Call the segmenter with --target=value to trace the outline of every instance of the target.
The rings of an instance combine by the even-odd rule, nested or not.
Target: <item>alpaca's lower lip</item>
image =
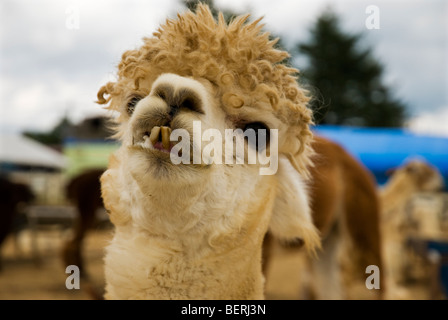
[[[174,146],[170,145],[169,149],[164,148],[163,143],[161,142],[156,142],[153,146],[153,148],[162,152],[170,153],[172,149],[172,148]]]
[[[136,144],[128,146],[128,150],[143,152],[153,154],[165,154],[169,155],[171,152],[174,146],[173,144],[170,145],[168,149],[164,147],[162,142],[157,142],[153,144],[155,145],[145,146],[144,146],[140,144]]]
[[[173,151],[172,150],[173,146],[170,146],[170,149],[164,149],[161,143],[157,143],[149,148],[143,147],[140,145],[132,145],[128,147],[128,150],[139,153],[151,158],[155,158],[162,159],[169,162],[172,162],[171,157]],[[189,163],[190,164],[195,167],[199,166],[195,164],[194,165],[193,152],[191,149],[190,153],[191,155]],[[201,167],[210,167],[206,164],[202,163],[198,165]],[[178,157],[182,157],[181,151],[179,151]],[[182,165],[189,165],[183,161],[182,161]]]
[[[127,148],[133,152],[137,152],[145,154],[149,156],[156,157],[164,157],[169,159],[170,157],[170,151],[163,148],[159,148],[153,147],[148,148],[136,145],[132,145]]]

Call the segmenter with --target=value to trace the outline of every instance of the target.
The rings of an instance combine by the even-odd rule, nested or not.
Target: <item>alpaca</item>
[[[103,206],[101,195],[100,180],[101,175],[104,173],[104,169],[91,169],[80,174],[72,178],[68,183],[66,187],[66,196],[75,206],[77,210],[77,215],[73,231],[73,237],[65,243],[62,254],[63,258],[64,266],[75,265],[79,267],[81,276],[87,276],[87,272],[85,268],[84,261],[82,254],[82,246],[86,233],[94,224],[96,210]]]
[[[117,82],[108,82],[98,91],[98,103],[118,113],[115,126],[115,135],[121,142],[121,146],[110,158],[108,168],[101,178],[102,197],[115,227],[114,236],[105,251],[106,299],[263,299],[264,291],[261,264],[263,238],[268,229],[282,240],[300,239],[312,251],[319,246],[319,236],[311,220],[305,184],[313,152],[311,147],[312,133],[309,126],[312,122],[311,110],[306,106],[310,96],[297,83],[297,70],[280,63],[290,55],[275,48],[267,33],[261,31],[260,19],[250,23],[246,22],[250,15],[240,16],[227,25],[221,13],[217,22],[207,6],[200,4],[195,13],[189,11],[167,21],[138,49],[125,52],[119,65]],[[171,158],[199,152],[204,156],[208,144],[198,142],[194,130],[195,122],[200,124],[202,134],[211,129],[217,130],[223,138],[229,128],[236,131],[235,140],[242,141],[244,149],[243,163],[209,162],[174,164]],[[278,152],[278,168],[274,174],[259,174],[264,167],[260,162],[250,163],[246,157],[250,150],[265,151],[275,158]],[[265,137],[266,145],[253,144],[241,134],[256,131]],[[179,128],[194,136],[180,141],[172,138]],[[182,143],[187,142],[188,149],[175,149]],[[212,156],[219,159],[217,150]]]
[[[315,136],[312,146],[315,151],[314,165],[311,169],[311,179],[309,185],[309,192],[313,221],[322,236],[322,249],[318,253],[317,257],[309,256],[301,257],[302,262],[299,266],[300,278],[298,285],[300,289],[299,295],[305,299],[381,299],[383,290],[382,277],[380,272],[380,289],[368,289],[365,284],[367,276],[366,269],[369,265],[375,265],[382,271],[381,242],[379,226],[380,221],[379,202],[375,181],[372,175],[365,167],[338,144],[323,137]],[[268,233],[264,247],[265,260],[264,271],[268,274],[268,268],[271,261],[282,247],[276,245],[274,237]],[[303,255],[303,250],[299,247],[292,247],[287,254]]]
[[[391,299],[402,299],[409,298],[406,289],[403,285],[404,279],[403,275],[404,271],[403,265],[404,257],[406,250],[406,241],[410,233],[410,227],[405,214],[405,208],[414,195],[420,192],[433,192],[443,188],[443,179],[438,170],[427,162],[419,159],[413,159],[396,169],[390,170],[391,175],[388,181],[380,190],[381,208],[382,222],[381,226],[383,242],[383,248],[387,286],[387,297]]]
[[[103,202],[101,196],[100,176],[104,173],[104,169],[89,169],[72,178],[67,184],[66,189],[66,196],[68,200],[72,202],[76,209],[77,216],[73,228],[73,233],[70,239],[65,242],[62,249],[62,258],[64,270],[68,265],[76,265],[79,269],[82,283],[81,287],[92,299],[99,300],[103,299],[102,294],[92,282],[86,267],[83,252],[83,243],[89,229],[95,226],[97,210],[103,207]]]
[[[20,207],[31,205],[29,204],[35,199],[35,195],[29,186],[25,184],[15,182],[3,176],[0,176],[0,272],[2,268],[1,249],[3,243],[9,234],[14,231],[14,220],[17,219],[18,214],[24,209]]]

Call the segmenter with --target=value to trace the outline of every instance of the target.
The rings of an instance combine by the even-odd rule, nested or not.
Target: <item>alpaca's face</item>
[[[174,166],[182,166],[182,170],[198,171],[206,170],[207,166],[193,163],[193,153],[190,154],[191,163],[185,164],[174,164],[171,160],[171,152],[175,152],[173,148],[175,142],[170,140],[171,132],[177,129],[184,130],[193,138],[193,121],[210,122],[214,118],[218,125],[222,125],[224,115],[216,114],[218,110],[212,106],[213,101],[204,85],[197,81],[170,74],[162,74],[151,85],[147,87],[149,94],[145,96],[131,93],[128,100],[123,102],[129,118],[124,137],[124,142],[129,148],[129,152],[153,173],[154,177],[162,178],[170,178]]]
[[[308,96],[298,85],[295,75],[297,71],[280,62],[289,55],[277,49],[257,21],[245,25],[246,17],[240,17],[227,26],[222,17],[218,23],[205,6],[200,6],[198,15],[188,12],[176,21],[170,20],[139,49],[125,52],[119,65],[118,81],[105,84],[98,93],[98,102],[119,113],[117,120],[116,135],[123,145],[112,157],[107,171],[102,178],[102,196],[115,225],[137,225],[153,234],[161,234],[168,237],[194,231],[203,242],[205,233],[209,236],[208,245],[222,236],[243,240],[249,232],[261,242],[271,219],[271,229],[285,238],[307,237],[311,239],[315,232],[311,223],[305,189],[301,182],[301,173],[306,175],[311,153],[311,111],[307,108]],[[222,243],[231,245],[228,239]]]
[[[438,170],[434,167],[422,161],[414,160],[408,163],[400,169],[398,170],[397,174],[406,177],[410,178],[412,182],[416,187],[420,191],[435,191],[440,190],[443,186],[443,179]]]
[[[123,144],[127,149],[133,163],[132,167],[137,168],[134,172],[137,177],[148,174],[150,179],[164,180],[179,179],[180,174],[182,178],[203,175],[214,166],[251,166],[252,168],[251,173],[264,175],[275,174],[277,169],[277,130],[269,128],[270,124],[279,128],[279,121],[269,113],[240,111],[238,115],[227,113],[216,98],[216,89],[207,79],[194,79],[166,73],[160,75],[153,81],[142,81],[140,92],[128,92],[122,102],[121,112],[125,113],[123,127]]]
[[[240,113],[239,118],[229,115],[216,98],[216,90],[211,83],[204,79],[193,79],[165,72],[152,80],[141,81],[139,93],[129,89],[121,103],[122,120],[122,145],[116,155],[120,166],[111,165],[102,180],[103,196],[107,208],[113,213],[112,219],[116,224],[118,213],[124,221],[129,219],[138,226],[152,233],[172,236],[174,229],[177,234],[193,230],[198,233],[209,233],[241,235],[234,230],[251,229],[258,224],[265,231],[271,215],[277,188],[275,171],[264,175],[260,169],[269,165],[264,160],[277,161],[275,143],[270,138],[276,136],[275,131],[269,131],[263,119],[274,118],[269,114]],[[251,129],[257,129],[256,142],[244,137],[244,133]],[[257,162],[261,153],[266,154],[262,163]],[[227,133],[231,133],[232,139],[225,139]],[[249,161],[250,154],[255,155],[254,161]],[[257,237],[263,238],[264,232],[257,233]],[[272,169],[277,169],[277,163]]]

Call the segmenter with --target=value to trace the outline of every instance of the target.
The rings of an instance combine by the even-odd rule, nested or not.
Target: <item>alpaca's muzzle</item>
[[[170,136],[172,131],[170,127],[164,126],[160,127],[155,125],[150,132],[145,132],[143,136],[137,140],[139,141],[132,145],[148,149],[155,149],[164,152],[170,152],[173,146],[170,140]]]

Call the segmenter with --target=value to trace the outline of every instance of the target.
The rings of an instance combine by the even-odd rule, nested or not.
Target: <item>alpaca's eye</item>
[[[131,97],[128,102],[126,108],[128,115],[132,115],[138,102],[142,99],[142,97],[138,95],[135,95]]]
[[[245,133],[248,129],[254,132],[254,136],[252,135],[256,139],[247,138],[249,144],[257,150],[263,150],[269,142],[270,140],[270,132],[268,128],[264,123],[260,122],[251,122],[253,123],[248,123],[244,126],[243,130]],[[251,135],[248,136],[251,137]]]

